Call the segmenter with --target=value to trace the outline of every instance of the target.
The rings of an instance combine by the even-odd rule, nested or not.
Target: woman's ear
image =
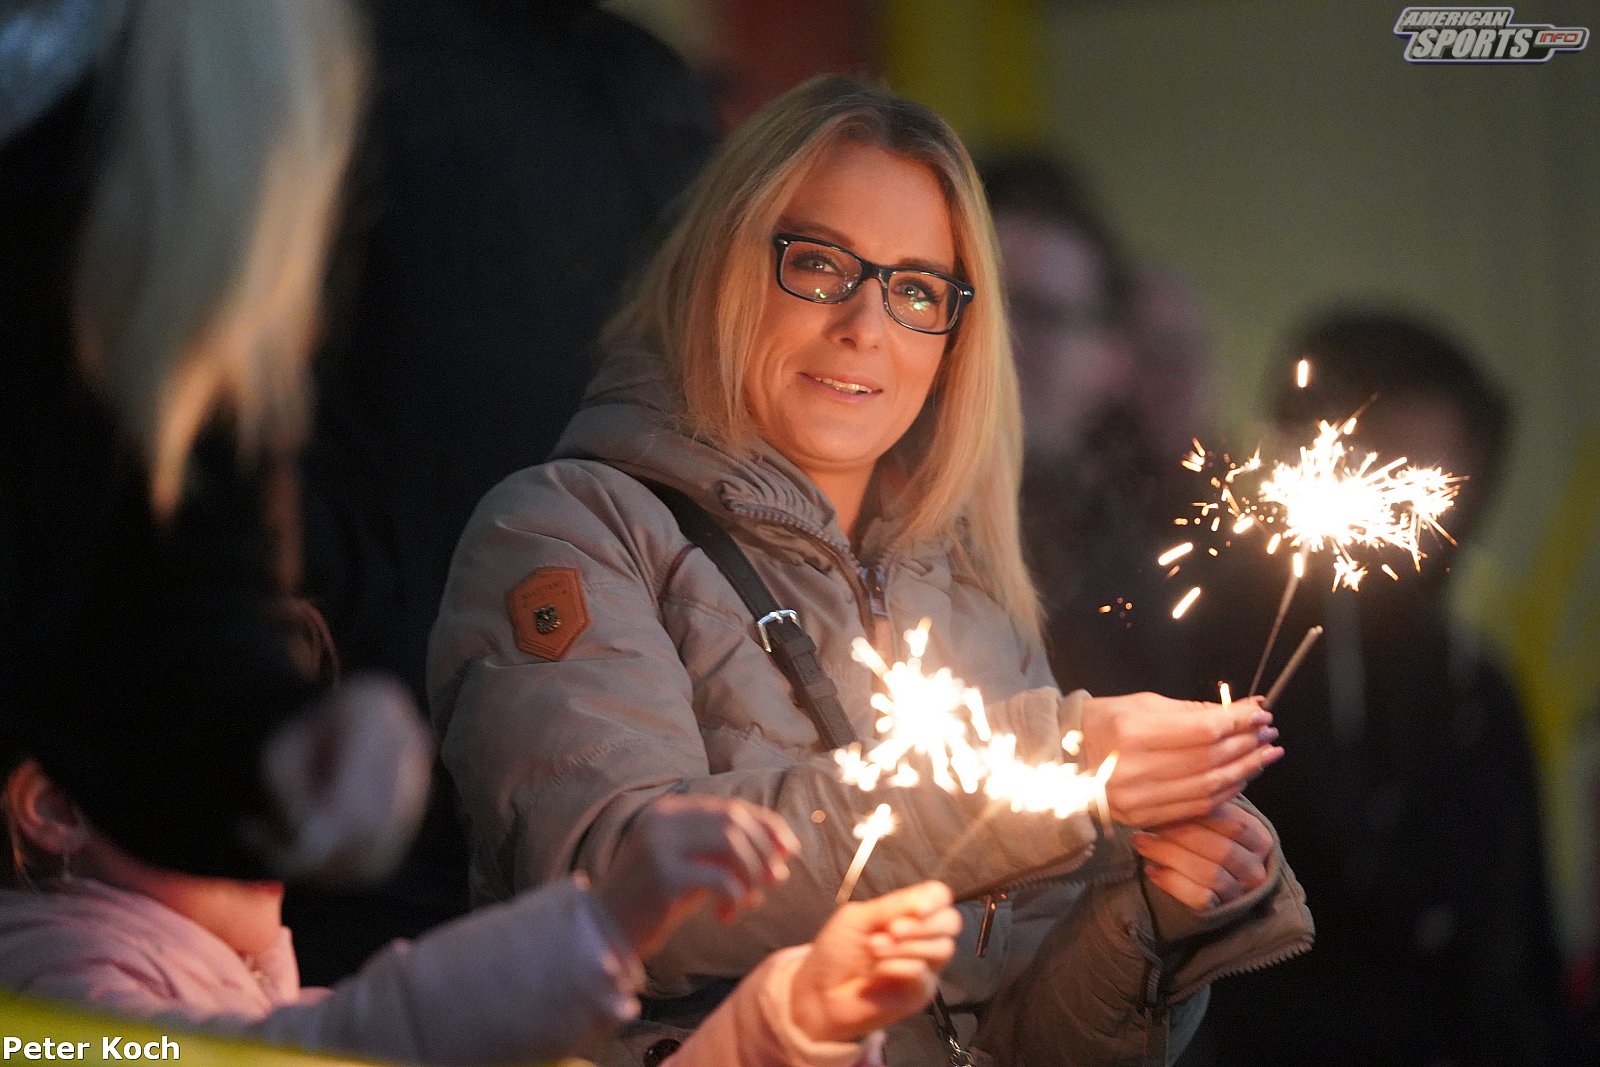
[[[64,792],[49,779],[36,761],[28,758],[6,780],[4,794],[5,815],[13,830],[36,849],[52,855],[70,856],[84,847],[92,833],[81,811]]]

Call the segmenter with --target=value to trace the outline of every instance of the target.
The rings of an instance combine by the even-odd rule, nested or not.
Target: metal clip
[[[971,1055],[961,1044],[952,1018],[941,992],[936,991],[930,1007],[936,1029],[949,1048],[949,1067],[974,1067],[974,1061]]]
[[[773,652],[773,646],[767,630],[768,625],[787,619],[798,627],[800,624],[797,612],[792,609],[780,609],[768,613],[757,620],[757,624],[760,641],[765,651],[769,653]]]
[[[976,940],[975,953],[979,958],[985,956],[992,931],[993,923],[1000,900],[1006,899],[1006,892],[999,891],[984,896],[984,910],[981,918]]]

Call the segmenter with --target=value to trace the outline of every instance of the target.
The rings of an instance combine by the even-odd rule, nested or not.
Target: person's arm
[[[321,995],[310,990],[301,1003],[282,1007],[258,1021],[232,1029],[273,1042],[405,1062],[453,1064],[538,1061],[564,1056],[637,1012],[638,963],[627,943],[613,931],[596,896],[575,879],[567,879],[457,920],[413,942],[395,942],[368,961],[359,972]]]

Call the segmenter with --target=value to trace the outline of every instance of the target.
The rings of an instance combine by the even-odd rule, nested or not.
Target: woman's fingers
[[[1145,752],[1203,747],[1235,734],[1248,733],[1271,724],[1273,715],[1259,705],[1259,698],[1233,703],[1227,709],[1217,704],[1174,700],[1148,692],[1120,696],[1089,698],[1084,703],[1082,725],[1086,747],[1094,762],[1110,752]]]
[[[1217,811],[1196,819],[1132,835],[1135,849],[1146,859],[1147,873],[1153,882],[1191,907],[1213,906],[1230,901],[1266,882],[1267,862],[1272,843],[1270,834],[1257,817],[1238,805],[1224,805]]]
[[[1284,748],[1269,744],[1258,746],[1222,765],[1180,774],[1175,766],[1158,764],[1156,769],[1134,767],[1125,779],[1117,780],[1124,767],[1119,763],[1107,784],[1107,795],[1117,819],[1129,825],[1147,826],[1203,816],[1239,793],[1247,783],[1284,755]]]
[[[1224,901],[1214,888],[1198,883],[1175,869],[1147,863],[1144,876],[1152,883],[1183,904],[1195,911],[1204,911],[1218,906]]]

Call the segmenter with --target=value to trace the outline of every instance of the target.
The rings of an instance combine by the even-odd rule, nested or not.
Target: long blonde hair
[[[685,214],[663,244],[636,293],[606,328],[607,343],[638,342],[662,355],[683,394],[687,432],[723,447],[742,448],[758,436],[743,393],[771,272],[771,237],[782,211],[823,155],[840,142],[876,146],[926,166],[936,176],[948,201],[959,272],[977,291],[948,344],[943,366],[922,415],[893,451],[910,475],[905,535],[912,537],[951,535],[970,557],[971,570],[1029,635],[1038,635],[1040,607],[1023,559],[1017,518],[1021,457],[1021,419],[992,222],[971,158],[952,129],[932,111],[878,86],[829,74],[804,83],[769,104],[732,135],[692,189]]]
[[[94,187],[80,233],[73,309],[80,361],[122,425],[145,450],[155,511],[169,514],[182,494],[184,469],[196,436],[218,413],[230,416],[244,452],[292,448],[302,439],[307,421],[306,363],[314,328],[330,223],[357,119],[365,64],[352,13],[343,0],[129,0],[119,57],[107,73],[110,123],[99,148]]]

